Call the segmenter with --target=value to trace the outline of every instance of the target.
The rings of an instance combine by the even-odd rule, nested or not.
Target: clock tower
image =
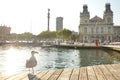
[[[105,23],[108,24],[113,24],[113,11],[111,10],[110,3],[106,3],[105,8],[104,14],[103,17]]]
[[[88,11],[88,8],[86,4],[83,6],[83,11],[84,12],[80,13],[80,23],[82,24],[86,24],[87,23],[88,24],[89,23],[90,15]]]

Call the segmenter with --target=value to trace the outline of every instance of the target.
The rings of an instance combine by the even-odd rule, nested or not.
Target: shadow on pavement
[[[40,79],[36,76],[37,75],[32,74],[29,73],[28,75],[28,79],[31,80],[42,80]]]

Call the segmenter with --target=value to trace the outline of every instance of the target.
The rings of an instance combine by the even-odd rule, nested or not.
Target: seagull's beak
[[[38,52],[34,52],[37,54],[38,54]]]
[[[35,51],[30,52],[33,54],[37,53],[38,55],[38,53],[39,52]]]

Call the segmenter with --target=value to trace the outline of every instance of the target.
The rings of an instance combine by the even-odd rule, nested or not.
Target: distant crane
[[[34,54],[38,53],[37,54],[39,53],[35,51],[31,51],[31,56],[29,60],[26,60],[26,68],[29,68],[29,72],[30,72],[30,68],[32,68],[32,71],[34,75],[34,71],[33,66],[34,68],[37,64],[37,61],[34,55]]]

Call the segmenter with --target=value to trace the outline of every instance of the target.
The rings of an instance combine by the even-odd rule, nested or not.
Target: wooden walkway
[[[111,64],[107,65],[100,65],[90,66],[78,68],[67,68],[65,69],[51,70],[39,72],[36,72],[35,75],[32,75],[27,72],[22,73],[10,76],[0,75],[0,80],[29,80],[28,77],[29,75],[32,78],[37,78],[35,79],[29,79],[32,80],[120,80],[120,64]]]

